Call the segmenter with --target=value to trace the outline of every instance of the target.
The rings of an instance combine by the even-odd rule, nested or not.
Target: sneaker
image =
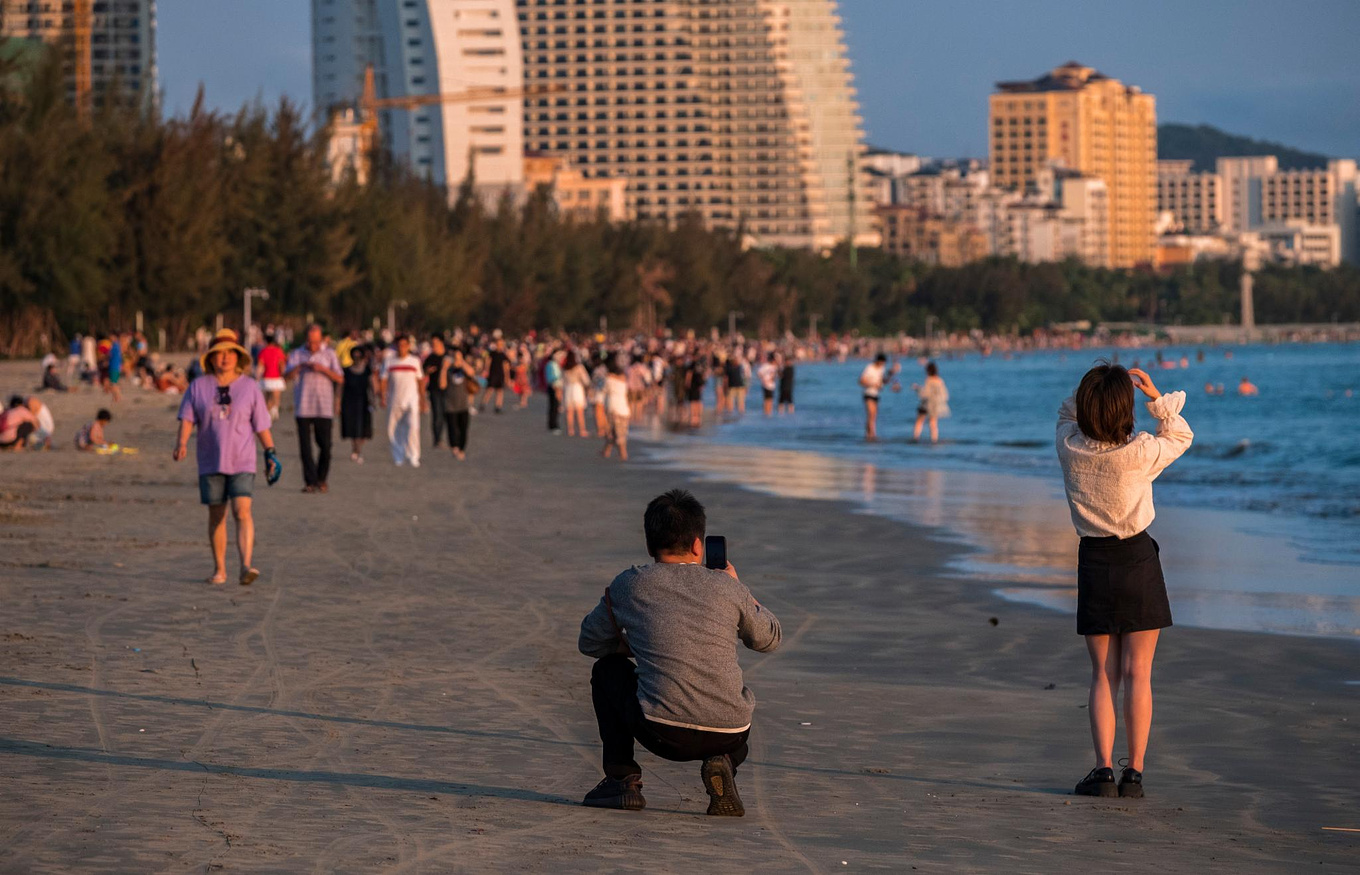
[[[1116,797],[1118,793],[1112,768],[1105,767],[1092,769],[1090,773],[1076,785],[1074,791],[1075,795],[1107,797]]]
[[[1125,798],[1144,798],[1144,793],[1142,783],[1142,773],[1129,767],[1125,767],[1122,771],[1118,784],[1118,796]]]
[[[621,779],[605,778],[584,797],[582,805],[591,807],[628,810],[642,810],[646,803],[641,791],[642,783],[640,774],[632,774]]]
[[[744,815],[744,807],[737,791],[731,759],[728,755],[706,758],[701,768],[701,776],[706,791],[711,798],[706,814],[711,815],[740,817]]]
[[[412,459],[410,462],[410,466],[413,468],[419,468],[421,464],[419,460]]]

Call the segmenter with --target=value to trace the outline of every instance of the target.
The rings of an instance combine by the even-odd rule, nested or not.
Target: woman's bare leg
[[[227,540],[227,532],[226,523],[227,505],[225,503],[218,505],[208,505],[208,531],[211,550],[214,562],[214,573],[208,582],[217,583],[224,583],[226,579],[225,556]]]
[[[237,497],[232,499],[232,511],[236,524],[238,550],[242,569],[244,570],[252,568],[253,548],[255,532],[252,509],[252,499],[248,497]],[[225,536],[225,525],[223,529]]]
[[[1124,688],[1124,715],[1130,767],[1142,772],[1152,716],[1151,670],[1160,630],[1149,630],[1122,635],[1121,671]]]
[[[913,441],[919,441],[926,418],[923,414],[918,414],[915,421],[913,433]]]
[[[1097,767],[1112,767],[1112,757],[1117,721],[1115,703],[1121,677],[1121,643],[1119,635],[1086,635],[1086,642],[1092,665],[1092,673],[1088,705],[1088,711]]]
[[[929,429],[932,444],[938,442],[938,419],[934,416],[929,416]]]

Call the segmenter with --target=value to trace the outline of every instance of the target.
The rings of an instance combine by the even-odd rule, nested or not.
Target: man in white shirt
[[[878,438],[876,428],[881,392],[889,376],[886,355],[881,353],[862,372],[859,383],[863,390],[863,398],[866,414],[866,440],[875,442]]]
[[[388,436],[395,465],[401,466],[409,461],[412,467],[420,467],[420,414],[426,407],[425,389],[426,383],[421,360],[412,353],[410,338],[401,334],[396,341],[395,353],[384,362],[380,382],[380,397],[382,405],[388,408]]]

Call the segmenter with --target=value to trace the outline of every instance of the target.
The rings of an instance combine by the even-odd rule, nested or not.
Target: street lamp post
[[[809,340],[815,342],[818,337],[818,323],[822,314],[814,313],[810,315],[810,325]]]
[[[267,290],[259,288],[246,288],[243,293],[243,332],[241,340],[243,344],[249,345],[251,341],[250,330],[252,323],[252,299],[257,297],[264,301],[269,299],[269,294]]]
[[[730,310],[728,314],[728,335],[730,339],[736,336],[736,324],[737,320],[744,317],[744,313],[740,311]]]
[[[405,310],[408,306],[408,302],[404,300],[397,300],[389,303],[387,318],[387,323],[388,331],[395,336],[396,328],[396,309],[399,307]]]

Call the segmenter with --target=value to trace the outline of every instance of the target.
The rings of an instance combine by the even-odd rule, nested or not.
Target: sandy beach
[[[171,463],[176,400],[129,390],[108,432],[139,454],[101,457],[73,452],[69,438],[106,400],[91,390],[52,399],[60,449],[0,457],[0,871],[717,871],[1080,871],[1115,866],[1168,872],[1354,870],[1360,860],[1360,790],[1347,769],[1360,748],[1360,652],[1355,642],[1174,627],[1163,635],[1154,676],[1156,710],[1146,772],[1147,800],[1094,800],[1067,795],[1092,764],[1086,716],[1087,661],[1071,617],[993,595],[1009,581],[962,582],[941,572],[958,547],[902,522],[860,514],[834,502],[780,498],[695,479],[648,461],[645,444],[627,466],[598,458],[598,442],[547,435],[541,408],[473,419],[468,463],[428,448],[421,469],[393,468],[381,436],[358,467],[339,440],[329,495],[302,495],[294,423],[285,417],[275,434],[287,470],[280,486],[255,489],[260,579],[253,587],[203,585],[210,566],[192,462]],[[781,650],[741,657],[758,702],[749,761],[737,777],[749,811],[743,820],[707,818],[697,767],[642,756],[646,812],[586,810],[578,802],[600,777],[587,660],[575,651],[579,622],[617,571],[645,560],[640,518],[647,499],[672,486],[694,487],[744,581],[784,622]],[[25,389],[37,366],[3,363],[0,386]]]

